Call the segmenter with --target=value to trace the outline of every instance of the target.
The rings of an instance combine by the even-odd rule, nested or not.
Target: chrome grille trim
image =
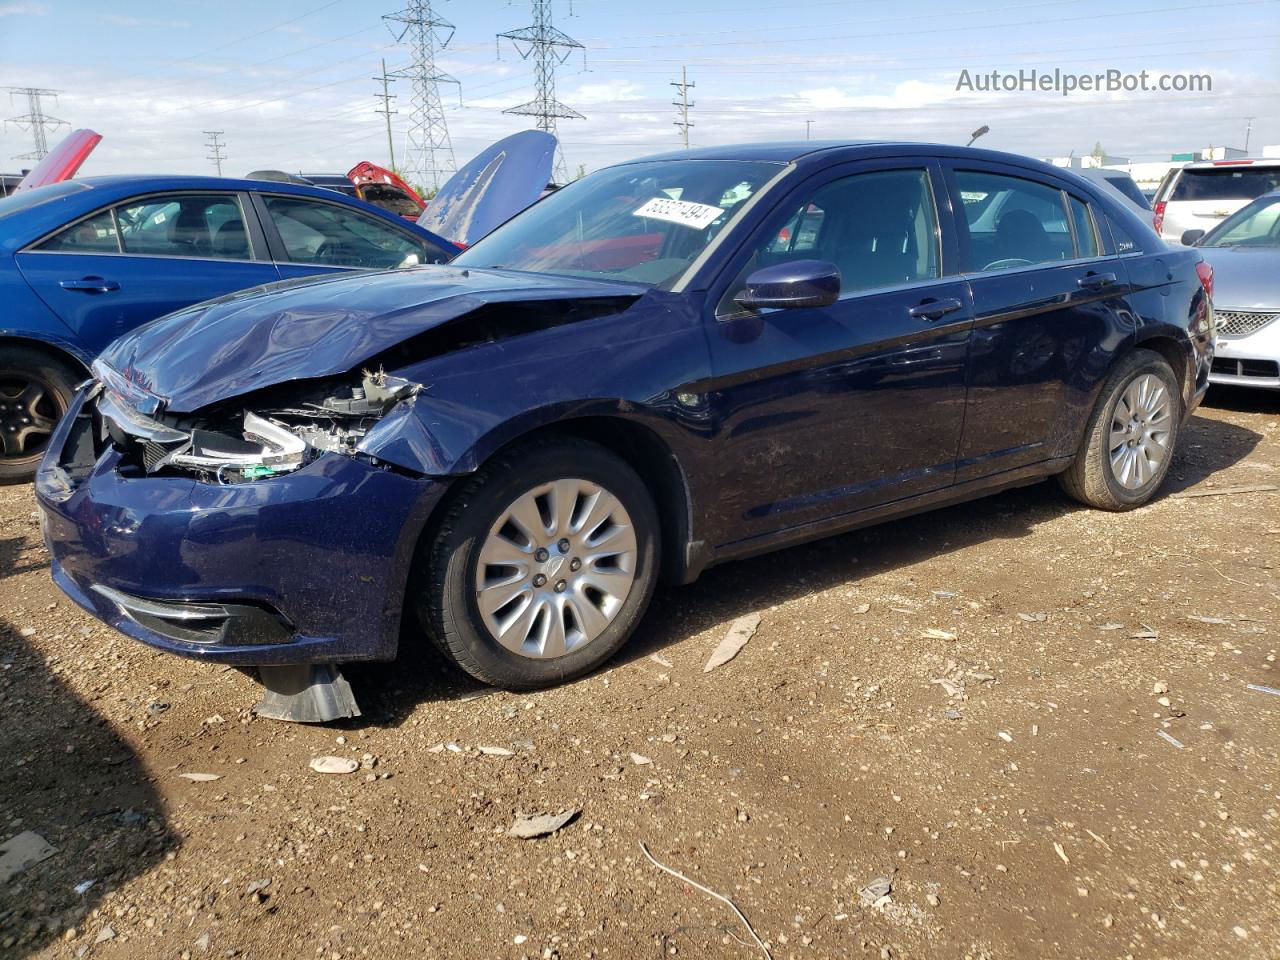
[[[1218,336],[1229,339],[1247,337],[1257,332],[1280,317],[1280,311],[1243,311],[1215,308],[1214,315]]]

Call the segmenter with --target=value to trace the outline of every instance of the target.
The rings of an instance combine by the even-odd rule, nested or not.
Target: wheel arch
[[[1181,399],[1184,409],[1194,385],[1188,349],[1174,337],[1165,333],[1158,333],[1135,342],[1127,353],[1135,349],[1147,349],[1160,355],[1168,362],[1181,386]]]
[[[672,448],[657,431],[637,420],[621,416],[595,414],[560,419],[526,431],[490,451],[484,458],[485,463],[514,446],[534,439],[562,437],[586,440],[604,448],[627,463],[640,477],[652,495],[659,516],[661,540],[661,577],[670,582],[687,582],[691,577],[690,551],[692,523],[692,498],[684,468]]]
[[[20,348],[36,350],[57,361],[65,363],[77,371],[89,377],[92,358],[84,354],[68,343],[29,335],[7,333],[0,330],[0,351],[15,348]]]

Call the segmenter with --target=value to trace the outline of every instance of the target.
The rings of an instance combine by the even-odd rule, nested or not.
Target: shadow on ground
[[[20,628],[0,618],[0,751],[5,769],[0,778],[0,837],[6,840],[25,831],[33,831],[58,850],[51,858],[28,867],[0,888],[0,958],[28,957],[57,940],[69,926],[85,931],[84,918],[108,892],[160,862],[179,842],[167,827],[162,804],[139,757],[94,710],[58,679],[51,664],[20,635]],[[74,888],[91,880],[93,884],[81,894]],[[87,928],[94,936],[106,919]]]
[[[605,669],[654,653],[715,625],[756,610],[917,563],[951,551],[986,542],[1024,537],[1037,525],[1083,507],[1068,499],[1053,480],[952,507],[917,515],[708,570],[695,584],[682,587],[660,586],[647,615],[633,639]],[[488,689],[460,672],[432,649],[408,614],[400,661],[390,665],[370,665],[347,669],[365,716],[363,723],[398,726],[420,702],[484,696]],[[1257,432],[1220,420],[1195,415],[1186,426],[1161,497],[1195,485],[1247,457],[1262,438]],[[1227,404],[1234,399],[1225,395],[1215,399]]]

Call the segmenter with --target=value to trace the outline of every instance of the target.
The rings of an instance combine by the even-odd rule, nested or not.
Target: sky
[[[565,163],[572,172],[680,147],[673,86],[684,66],[692,83],[691,146],[799,138],[900,139],[964,144],[976,127],[991,127],[981,145],[1043,157],[1087,154],[1100,142],[1108,153],[1143,162],[1211,145],[1243,146],[1247,120],[1252,115],[1251,152],[1280,139],[1280,0],[955,0],[641,0],[552,0],[556,26],[583,44],[557,71],[557,96],[586,118],[559,121]],[[384,119],[374,112],[382,57],[393,71],[410,60],[379,15],[400,9],[396,1],[304,0],[0,0],[0,86],[40,86],[62,91],[45,109],[70,125],[50,134],[51,143],[73,127],[92,127],[105,138],[80,173],[213,173],[203,130],[222,130],[227,176],[264,168],[342,173],[361,160],[388,162]],[[456,27],[437,64],[461,83],[440,88],[456,162],[462,164],[490,142],[531,124],[501,111],[533,98],[533,65],[496,34],[531,23],[529,0],[435,0],[436,14]],[[959,77],[1031,69],[1087,74],[1112,70],[1211,75],[1213,92],[984,92],[956,89]],[[31,136],[10,122],[0,132],[0,172],[31,164],[10,157],[32,150]],[[395,83],[394,143],[401,161],[410,114],[408,80]],[[0,95],[0,115],[17,116],[27,108]]]

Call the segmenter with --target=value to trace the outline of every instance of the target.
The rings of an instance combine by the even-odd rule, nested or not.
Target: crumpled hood
[[[1240,310],[1261,309],[1280,309],[1280,286],[1276,279],[1280,274],[1280,248],[1212,247],[1196,248],[1214,269],[1214,306],[1218,309]]]
[[[288,281],[255,288],[193,306],[144,325],[112,344],[99,359],[132,383],[162,398],[167,411],[187,414],[213,403],[283,382],[342,374],[398,343],[492,303],[642,295],[647,287],[517,272],[433,266]]]

